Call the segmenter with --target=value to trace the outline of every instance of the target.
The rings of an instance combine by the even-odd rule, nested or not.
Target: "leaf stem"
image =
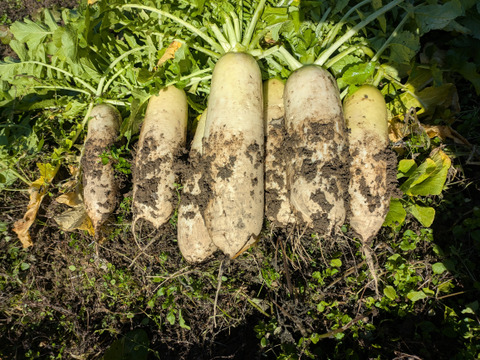
[[[372,61],[377,61],[378,59],[391,42],[398,34],[407,20],[408,20],[410,13],[407,13],[391,34],[389,37],[383,44],[371,60]]]
[[[317,65],[323,66],[324,64],[337,49],[341,46],[360,30],[368,24],[386,12],[390,10],[405,0],[394,0],[373,13],[348,31],[339,39],[320,55],[318,59],[314,62]]]
[[[245,35],[243,39],[242,44],[244,47],[248,48],[252,38],[256,25],[265,5],[266,0],[260,0],[258,5],[257,6],[253,16],[246,31]]]
[[[18,64],[21,64],[30,63],[46,67],[57,71],[72,78],[79,83],[89,90],[94,94],[96,90],[91,85],[67,71],[54,66],[37,61],[31,60],[27,61],[24,61]]]
[[[85,94],[88,95],[92,95],[91,93],[85,90],[76,88],[60,86],[36,86],[33,88],[38,89],[44,89],[59,90],[63,90],[72,91]]]
[[[322,47],[326,47],[330,46],[333,40],[336,36],[340,30],[342,26],[346,23],[346,21],[351,14],[359,8],[366,4],[371,2],[373,0],[365,0],[352,7],[341,19],[334,27],[330,33],[328,34],[326,39]]]
[[[241,30],[240,21],[237,15],[233,10],[232,12],[231,10],[230,15],[233,20],[233,23],[235,32],[236,40],[237,42],[241,42],[241,35],[242,37]]]
[[[14,169],[10,167],[8,167],[6,163],[1,160],[0,161],[0,165],[6,169],[4,170],[8,170],[10,171],[19,179],[27,185],[30,185],[31,183],[31,182],[18,172]],[[3,169],[2,170],[3,172]]]
[[[131,66],[125,66],[127,67],[123,67],[114,74],[107,82],[103,88],[102,93],[105,93],[108,89],[113,81],[123,72]]]
[[[108,73],[122,60],[126,57],[135,52],[138,51],[145,49],[148,46],[142,46],[130,50],[124,53],[118,57],[112,62],[110,64],[101,78],[97,87],[96,94],[97,98],[98,96],[99,98],[104,91],[104,86]]]
[[[211,29],[222,48],[224,53],[229,51],[231,49],[231,45],[221,32],[217,25],[215,24],[210,24]]]
[[[209,36],[194,26],[176,16],[164,11],[151,7],[142,5],[132,4],[125,4],[120,8],[133,8],[140,9],[156,13],[162,16],[169,18],[179,24],[183,26],[206,41],[215,51],[222,53],[222,46]]]
[[[292,71],[294,71],[302,67],[304,65],[301,63],[294,57],[282,46],[281,45],[278,49],[278,53],[283,56],[282,57],[284,61],[285,61]]]

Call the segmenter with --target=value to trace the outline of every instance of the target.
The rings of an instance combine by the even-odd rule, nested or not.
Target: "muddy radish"
[[[206,110],[198,122],[194,138],[191,145],[189,156],[190,171],[186,175],[183,184],[183,188],[178,212],[177,233],[177,238],[179,247],[182,254],[187,261],[193,263],[201,262],[205,260],[214,253],[217,249],[210,236],[206,227],[203,214],[205,207],[205,195],[201,190],[201,182],[211,181],[205,178],[205,174],[202,170],[205,165],[202,161],[202,143],[206,117]]]
[[[140,133],[133,175],[133,230],[135,231],[139,221],[146,221],[157,229],[168,221],[177,203],[175,184],[177,176],[176,163],[178,157],[185,145],[188,112],[187,107],[187,100],[185,92],[172,85],[161,90],[157,95],[150,98]]]
[[[287,165],[287,174],[291,205],[297,216],[297,221],[303,222],[320,235],[329,235],[333,229],[343,225],[345,218],[345,199],[347,182],[346,177],[346,164],[348,153],[346,142],[345,125],[340,97],[336,82],[329,72],[320,67],[313,65],[308,65],[302,67],[291,74],[286,83],[284,94],[286,128],[290,143],[291,155]]]
[[[232,258],[252,245],[262,229],[264,212],[264,139],[262,81],[259,68],[254,58],[246,53],[231,53],[224,54],[218,61],[213,71],[204,136],[203,157],[209,162],[206,171],[211,179],[211,196],[205,211],[205,223],[214,244]]]
[[[349,149],[351,157],[349,190],[350,200],[350,224],[353,230],[359,234],[364,241],[368,241],[378,233],[385,219],[390,204],[390,191],[387,181],[389,157],[386,152],[389,143],[388,134],[387,109],[382,93],[376,88],[369,85],[363,85],[344,101],[344,113],[348,129]]]
[[[264,100],[264,120],[266,140],[265,145],[265,214],[268,220],[276,226],[284,227],[293,222],[294,218],[290,205],[289,195],[287,186],[286,163],[286,157],[290,155],[284,151],[285,147],[285,129],[284,106],[283,96],[284,90],[284,82],[278,79],[270,79],[263,84]]]
[[[115,179],[114,170],[111,163],[103,164],[100,157],[115,141],[118,135],[121,120],[121,116],[117,109],[110,105],[106,104],[101,104],[96,106],[91,110],[84,150],[81,163],[83,171],[83,193],[85,206],[87,214],[91,220],[94,228],[96,232],[114,211],[118,201],[118,186]]]

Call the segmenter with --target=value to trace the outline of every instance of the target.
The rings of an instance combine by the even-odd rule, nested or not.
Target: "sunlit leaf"
[[[434,273],[435,274],[439,275],[443,273],[447,270],[445,266],[442,262],[438,262],[432,265],[432,270]]]
[[[408,177],[417,169],[417,165],[414,159],[403,159],[399,161],[398,166],[398,171],[397,178]]]
[[[425,162],[420,165],[412,176],[401,186],[401,190],[410,195],[419,195],[423,196],[434,195],[439,195],[442,191],[451,165],[451,161],[447,154],[438,148],[432,152],[431,157],[426,159]]]
[[[426,298],[428,296],[422,291],[412,291],[407,294],[407,298],[413,302],[415,302]]]
[[[412,214],[424,227],[430,227],[432,224],[434,220],[435,216],[435,209],[431,207],[422,206],[415,204],[413,204],[407,208],[408,212]]]
[[[389,285],[384,288],[383,293],[392,301],[396,299],[397,295],[395,288]]]
[[[400,200],[398,199],[391,199],[390,204],[389,212],[388,212],[384,222],[384,226],[397,227],[398,225],[402,225],[405,220],[406,214],[406,212]]]

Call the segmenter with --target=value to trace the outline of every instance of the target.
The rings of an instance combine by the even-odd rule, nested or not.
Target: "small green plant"
[[[131,165],[129,161],[124,157],[130,154],[130,150],[127,149],[125,145],[124,145],[120,147],[112,146],[108,151],[101,154],[101,160],[104,165],[109,164],[107,163],[112,163],[115,170],[125,175],[131,174]]]

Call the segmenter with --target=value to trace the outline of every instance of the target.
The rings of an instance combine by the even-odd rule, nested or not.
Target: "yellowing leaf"
[[[85,210],[83,199],[81,193],[80,189],[77,185],[75,191],[63,194],[56,198],[56,202],[72,207],[61,214],[54,217],[54,219],[62,230],[67,231],[83,230],[87,231],[92,237],[95,233],[93,225]]]
[[[173,41],[166,50],[162,57],[159,60],[157,64],[157,68],[163,66],[164,63],[169,60],[175,58],[175,54],[178,49],[182,46],[182,43],[177,41]]]
[[[88,232],[92,237],[95,233],[95,232],[91,221],[87,215],[84,206],[80,205],[67,210],[54,218],[57,223],[62,230],[66,231],[83,230]]]
[[[443,125],[423,125],[427,134],[431,138],[438,137],[443,140],[448,138],[452,139],[455,143],[464,145],[469,147],[473,147],[472,146],[467,139],[466,139],[453,129],[449,126]]]
[[[39,208],[44,197],[46,193],[46,187],[32,184],[32,185],[29,189],[30,196],[30,200],[28,205],[27,210],[23,218],[15,222],[13,230],[16,233],[24,248],[27,248],[33,245],[29,231],[30,227],[34,222],[36,218]]]
[[[67,205],[71,207],[74,207],[82,204],[83,203],[81,199],[78,194],[79,193],[74,192],[70,192],[70,193],[63,194],[56,198],[56,202]]]
[[[14,223],[13,231],[16,233],[24,248],[27,248],[33,245],[29,231],[30,228],[35,221],[39,208],[44,197],[47,192],[48,186],[55,176],[58,170],[58,166],[54,166],[48,163],[37,163],[41,175],[38,179],[31,183],[30,187],[28,190],[30,197],[26,212],[23,218]]]

